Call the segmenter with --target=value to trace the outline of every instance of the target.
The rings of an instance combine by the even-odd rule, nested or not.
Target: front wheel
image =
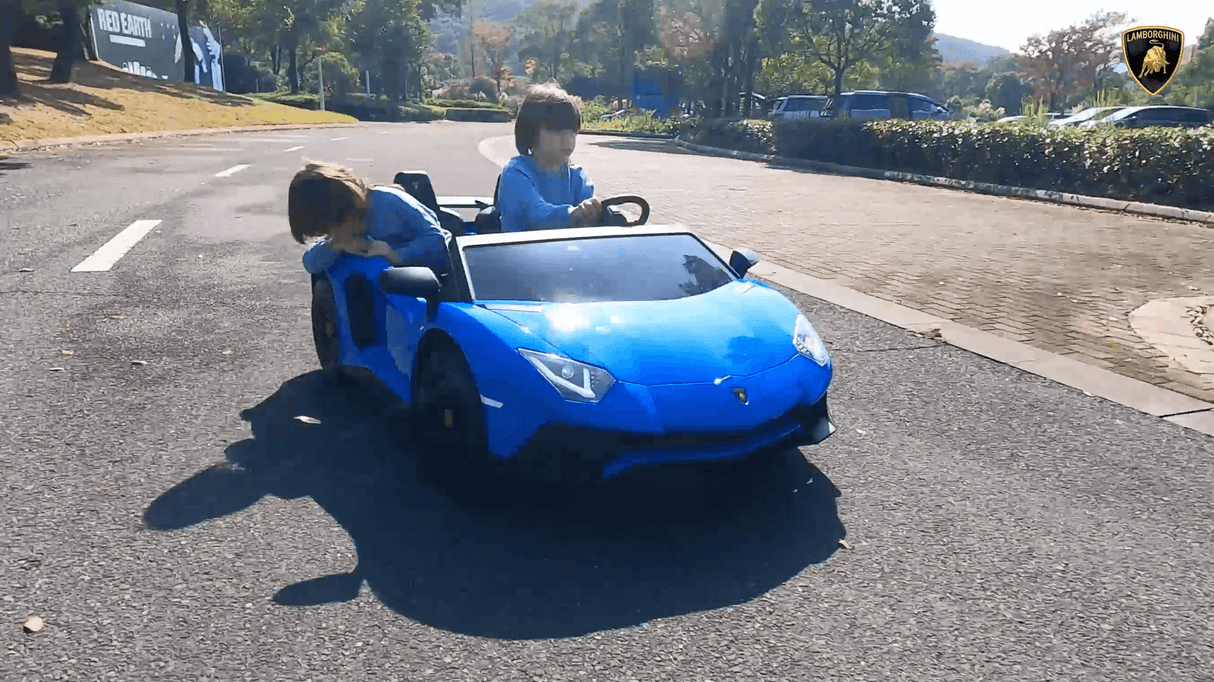
[[[415,386],[413,424],[419,451],[419,458],[424,468],[443,477],[487,474],[490,458],[485,418],[479,392],[465,357],[457,348],[448,345],[436,349],[427,354],[420,366]]]

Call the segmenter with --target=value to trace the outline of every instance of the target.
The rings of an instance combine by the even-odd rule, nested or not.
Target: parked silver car
[[[1195,128],[1210,125],[1214,120],[1214,112],[1208,109],[1192,107],[1157,105],[1159,106],[1144,106],[1128,107],[1099,120],[1092,120],[1079,124],[1084,128],[1099,126],[1113,126],[1121,128],[1140,128],[1161,126]]]
[[[1048,124],[1052,127],[1071,127],[1078,126],[1087,121],[1100,120],[1116,112],[1126,108],[1125,106],[1108,106],[1104,107],[1094,107],[1085,109],[1068,117],[1051,120]]]
[[[949,116],[948,109],[926,96],[915,93],[876,91],[857,91],[841,94],[841,106],[836,105],[833,97],[829,99],[822,111],[822,116],[827,118],[842,117],[865,119],[888,119],[892,118],[916,120],[926,119],[947,120]]]

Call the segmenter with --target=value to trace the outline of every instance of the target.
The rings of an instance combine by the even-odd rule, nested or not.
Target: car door
[[[912,117],[911,102],[905,95],[897,94],[890,94],[888,98],[890,105],[890,118],[910,120]]]
[[[883,94],[866,93],[854,95],[849,114],[851,118],[867,119],[886,119],[891,117],[891,104],[888,96]]]
[[[396,387],[398,391],[411,391],[411,381],[420,339],[429,319],[426,300],[419,297],[410,297],[397,294],[381,294],[385,301],[384,314],[385,346],[397,369],[405,378],[404,386]],[[453,275],[443,274],[438,277],[443,286],[443,291],[440,295],[440,300],[450,300]],[[448,273],[452,272],[451,254],[449,249],[448,258]],[[453,240],[451,249],[456,248]]]

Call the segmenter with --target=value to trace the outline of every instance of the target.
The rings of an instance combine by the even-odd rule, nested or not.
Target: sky
[[[1105,0],[1018,0],[994,2],[990,0],[930,0],[936,14],[936,32],[1018,52],[1028,37],[1035,34],[1045,35],[1054,30],[1081,23],[1095,13],[1102,11],[1120,11],[1128,13],[1133,26],[1165,26],[1184,32],[1186,44],[1193,44],[1201,34],[1207,21],[1214,16],[1214,0],[1155,0],[1134,2],[1127,0],[1109,2]]]

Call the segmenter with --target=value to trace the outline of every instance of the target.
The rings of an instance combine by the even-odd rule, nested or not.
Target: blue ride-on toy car
[[[768,286],[744,277],[759,257],[744,248],[733,252],[727,263],[687,228],[644,225],[649,207],[639,196],[610,199],[604,226],[501,234],[493,203],[482,199],[436,197],[424,173],[401,173],[395,181],[438,214],[453,234],[446,273],[422,267],[392,267],[383,259],[346,256],[312,280],[312,315],[315,344],[322,369],[368,369],[409,407],[413,440],[425,460],[463,467],[497,465],[561,480],[603,481],[636,466],[747,457],[783,448],[821,443],[835,430],[826,401],[833,372],[831,357],[813,325],[790,300]],[[634,222],[613,206],[634,202],[644,209]],[[475,219],[464,221],[455,208],[480,209]]]

